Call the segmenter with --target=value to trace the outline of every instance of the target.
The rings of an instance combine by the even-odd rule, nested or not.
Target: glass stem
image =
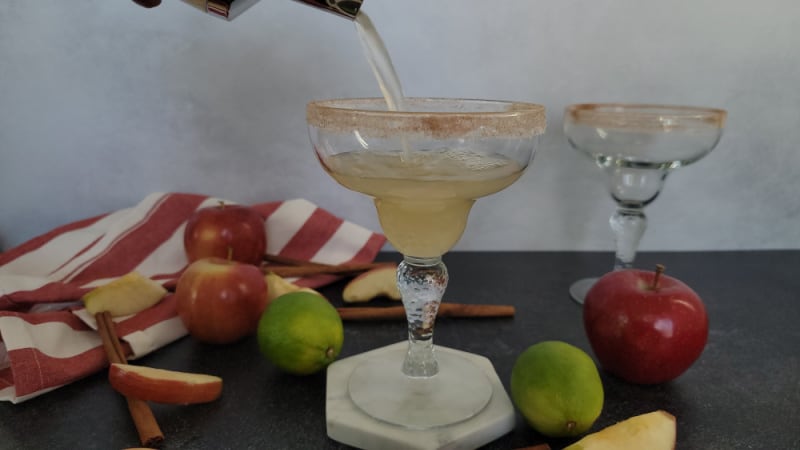
[[[409,347],[402,368],[404,374],[411,377],[432,377],[438,372],[438,364],[435,357],[433,343],[433,335],[436,316],[443,295],[448,283],[448,272],[440,257],[430,258],[418,258],[405,256],[403,261],[399,264],[397,272],[397,281],[406,313],[408,323],[409,339]]]
[[[625,206],[617,209],[610,219],[610,225],[615,235],[616,245],[616,250],[614,270],[626,269],[632,267],[640,241],[644,233],[647,226],[647,220],[642,207]]]

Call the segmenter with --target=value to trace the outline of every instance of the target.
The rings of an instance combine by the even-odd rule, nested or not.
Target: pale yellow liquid
[[[456,244],[465,229],[469,212],[476,199],[499,191],[510,185],[521,176],[523,169],[518,163],[499,155],[488,155],[465,151],[444,150],[440,151],[413,152],[409,155],[401,151],[388,152],[370,151],[341,153],[325,159],[323,165],[333,178],[347,188],[373,197],[383,231],[390,243],[403,255],[418,257],[437,257],[445,253]]]

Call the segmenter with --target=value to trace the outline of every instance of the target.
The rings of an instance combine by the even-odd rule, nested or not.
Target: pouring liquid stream
[[[381,37],[372,21],[365,11],[361,10],[354,20],[355,26],[368,62],[377,81],[379,87],[390,111],[404,111],[404,95],[400,81],[386,47]],[[401,136],[402,154],[402,160],[409,160],[411,150],[406,139]]]
[[[375,76],[381,91],[386,101],[388,109],[392,111],[404,111],[404,97],[401,84],[386,47],[369,16],[362,10],[356,17],[354,22],[366,56],[369,64]]]

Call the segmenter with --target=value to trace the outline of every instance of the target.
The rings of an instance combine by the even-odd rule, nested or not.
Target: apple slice
[[[343,300],[348,303],[367,302],[377,297],[384,296],[396,300],[401,300],[401,295],[397,286],[396,274],[397,268],[394,264],[387,264],[387,265],[375,268],[365,272],[352,279],[345,287],[343,291]]]
[[[159,369],[143,366],[114,363],[109,368],[109,381],[112,387],[124,396],[157,403],[178,404],[190,404],[210,402],[220,397],[222,389],[222,379],[216,376]]]
[[[662,410],[635,416],[588,435],[577,442],[565,448],[564,450],[639,450],[643,449],[654,450],[674,450],[676,442],[676,422],[674,416]]]
[[[270,302],[274,299],[284,294],[297,291],[314,293],[321,296],[323,295],[313,289],[299,286],[272,272],[270,272],[265,275],[265,279],[267,284],[268,302]]]
[[[85,294],[82,299],[86,310],[93,316],[100,312],[107,311],[114,317],[135,314],[156,304],[167,294],[167,290],[159,283],[136,272],[131,272],[106,284],[98,287]]]

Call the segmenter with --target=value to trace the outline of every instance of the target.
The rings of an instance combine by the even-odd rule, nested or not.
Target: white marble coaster
[[[457,354],[468,359],[486,371],[487,376],[493,385],[493,394],[488,404],[478,415],[457,424],[425,430],[414,430],[394,425],[374,419],[363,412],[351,401],[348,392],[348,382],[353,369],[366,358],[384,355],[388,353],[399,353],[401,360],[407,348],[408,343],[404,341],[337,361],[330,365],[327,370],[326,403],[327,434],[332,439],[351,446],[367,450],[376,449],[428,450],[433,449],[461,450],[474,449],[486,444],[511,431],[515,424],[515,414],[513,405],[490,361],[485,357],[445,347],[436,346],[436,352]]]

